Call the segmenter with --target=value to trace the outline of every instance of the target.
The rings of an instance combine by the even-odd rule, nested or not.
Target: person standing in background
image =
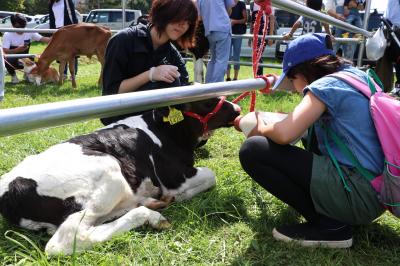
[[[228,64],[231,42],[231,23],[228,12],[230,13],[231,9],[235,4],[235,0],[197,0],[197,4],[200,15],[203,21],[206,36],[209,42],[210,50],[210,55],[211,57],[207,67],[206,78],[206,83],[220,82],[224,81],[225,74]]]
[[[364,10],[365,8],[365,1],[363,0],[345,0],[344,3],[344,10],[345,22],[346,22],[359,28],[362,28],[362,19],[359,10]],[[346,50],[344,51],[344,55],[347,59],[352,60],[354,59],[354,53],[356,49],[357,45],[356,43],[351,43],[346,45]],[[355,34],[350,32],[348,36],[350,38],[356,37],[355,36]]]
[[[246,33],[246,25],[247,19],[246,6],[244,2],[237,0],[235,0],[236,5],[232,9],[230,17],[231,21],[232,29],[232,34],[241,35]],[[240,61],[240,56],[242,41],[241,37],[237,38],[232,38],[231,45],[230,56],[230,60],[236,62]],[[237,80],[239,72],[240,66],[239,64],[234,64],[234,75],[233,80]],[[226,81],[230,81],[231,79],[230,75],[231,65],[228,65],[227,72],[227,76]]]
[[[302,16],[301,15],[292,27],[289,33],[285,34],[283,37],[284,40],[290,40],[293,36],[297,29],[302,26],[302,35],[309,33],[321,33],[322,31],[322,25],[324,26],[325,32],[329,35],[331,35],[331,30],[330,32],[329,24],[325,23],[322,23],[314,19]],[[307,7],[317,11],[321,11],[322,7],[322,0],[306,0],[306,5]]]
[[[340,20],[345,21],[344,10],[344,0],[324,0],[324,2],[325,8],[328,14],[329,15],[335,18]],[[345,44],[336,42],[333,44],[333,48],[337,55],[342,56],[344,55],[344,52],[347,48]],[[343,30],[337,27],[334,27],[334,36],[340,38],[342,38]]]
[[[395,91],[394,91],[396,95],[400,96],[400,65],[398,59],[396,62],[397,57],[394,55],[400,55],[400,47],[396,44],[392,38],[391,39],[390,43],[386,49],[383,57],[377,61],[376,72],[379,77],[383,83],[385,92],[391,91],[393,87],[393,63],[395,70],[396,74]],[[388,0],[386,8],[383,17],[390,21],[393,25],[396,36],[400,39],[400,0]]]
[[[49,6],[48,4],[49,13],[49,17],[50,29],[57,29],[61,27],[69,25],[78,23],[78,19],[75,10],[75,1],[71,0],[49,0]],[[75,61],[75,77],[78,69],[78,61],[76,56]],[[66,65],[64,72],[64,79],[68,78],[67,77],[67,73],[68,65]],[[61,77],[61,72],[60,75]]]

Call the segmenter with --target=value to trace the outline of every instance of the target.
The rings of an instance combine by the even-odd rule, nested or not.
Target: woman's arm
[[[289,33],[283,35],[283,39],[286,40],[288,40],[292,38],[294,33],[295,33],[298,28],[302,25],[301,16],[293,25]]]
[[[287,118],[277,123],[273,123],[265,124],[259,115],[257,125],[250,133],[249,136],[260,135],[267,137],[279,144],[288,144],[298,138],[325,112],[326,108],[325,104],[318,99],[312,92],[308,91],[301,102],[295,108],[293,112],[288,114]]]
[[[231,19],[231,25],[240,24],[246,24],[247,20],[247,13],[245,7],[242,11],[242,17],[244,18],[240,19]]]

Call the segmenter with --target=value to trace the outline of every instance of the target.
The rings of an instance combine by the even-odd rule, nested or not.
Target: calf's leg
[[[71,75],[71,79],[72,87],[75,88],[77,87],[76,83],[75,74],[75,60],[78,60],[74,58],[76,57],[71,57],[73,58],[68,61],[70,74]]]
[[[176,201],[181,201],[189,199],[200,193],[205,191],[209,189],[214,186],[215,186],[216,182],[215,175],[210,168],[202,167],[196,167],[197,172],[194,176],[187,178],[185,182],[177,189],[163,192],[163,194],[167,196],[174,196]]]
[[[59,70],[60,76],[59,83],[60,87],[63,83],[64,79],[64,72],[66,65],[66,61],[60,61],[59,64]]]
[[[93,240],[91,238],[91,234],[98,220],[110,213],[120,202],[123,198],[130,198],[126,195],[130,190],[125,187],[128,186],[118,167],[105,170],[99,183],[94,191],[90,195],[90,197],[87,202],[83,204],[83,210],[69,215],[63,223],[59,227],[53,236],[48,242],[45,249],[48,254],[58,254],[56,253],[72,254],[74,242],[76,239],[76,250],[80,251],[85,249],[93,244]]]

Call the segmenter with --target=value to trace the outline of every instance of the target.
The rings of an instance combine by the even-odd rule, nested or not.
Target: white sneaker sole
[[[279,241],[288,242],[293,242],[305,247],[313,247],[334,248],[349,248],[352,246],[353,240],[352,238],[348,239],[348,240],[328,241],[305,240],[301,240],[293,239],[284,235],[279,232],[274,228],[272,232],[273,237],[277,240]]]

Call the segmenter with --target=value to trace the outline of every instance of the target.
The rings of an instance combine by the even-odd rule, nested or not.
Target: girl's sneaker
[[[315,247],[338,248],[348,248],[352,246],[353,239],[352,236],[352,230],[351,226],[347,225],[343,225],[339,227],[330,229],[317,225],[313,225],[310,223],[303,223],[289,226],[285,226],[274,228],[272,233],[274,238],[279,241],[290,242],[292,241],[306,247]]]

